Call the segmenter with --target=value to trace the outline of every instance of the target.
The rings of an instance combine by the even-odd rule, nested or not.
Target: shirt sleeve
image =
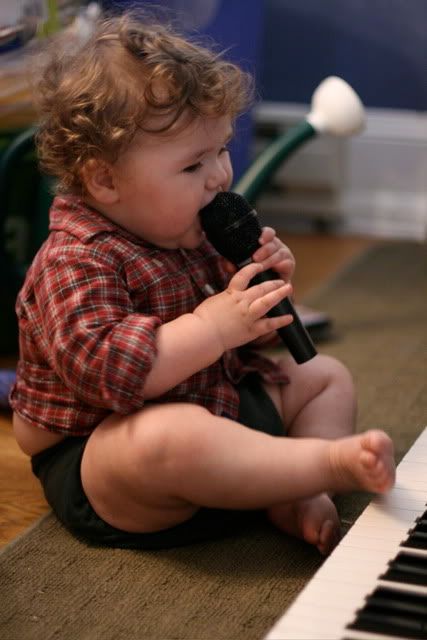
[[[52,367],[65,384],[82,402],[124,414],[129,413],[141,407],[144,401],[144,383],[156,356],[156,331],[162,322],[159,317],[134,312],[132,302],[122,275],[110,267],[87,258],[74,263],[60,259],[45,268],[34,289],[39,308],[42,304],[44,321],[40,327],[39,338],[44,344],[44,352]]]

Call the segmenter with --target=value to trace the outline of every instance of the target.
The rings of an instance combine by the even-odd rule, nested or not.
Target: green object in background
[[[47,13],[47,19],[44,21],[39,23],[37,30],[37,36],[40,38],[44,38],[50,36],[60,30],[61,24],[59,17],[58,6],[57,0],[45,0],[46,9]]]
[[[0,234],[1,250],[5,252],[14,268],[18,278],[23,278],[30,263],[41,244],[47,236],[48,230],[48,212],[52,200],[51,181],[39,172],[34,142],[35,126],[22,132],[11,141],[4,151],[0,158],[0,205],[2,209],[0,220]]]
[[[16,296],[23,282],[26,271],[38,249],[48,235],[48,215],[52,197],[51,180],[39,173],[34,143],[35,127],[18,133],[4,132],[0,137],[0,298],[1,305],[0,322],[0,354],[17,352],[17,329],[14,309]]]
[[[272,176],[285,160],[289,157],[291,153],[317,133],[313,126],[305,120],[293,127],[286,132],[266,147],[259,155],[248,169],[234,186],[232,190],[246,198],[249,202],[253,203],[264,189]]]

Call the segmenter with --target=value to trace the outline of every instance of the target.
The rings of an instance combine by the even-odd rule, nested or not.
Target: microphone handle
[[[275,317],[287,314],[292,314],[293,318],[293,322],[289,325],[278,329],[277,331],[291,354],[297,363],[301,364],[308,361],[318,354],[310,336],[301,321],[292,303],[289,298],[285,298],[277,305],[266,314],[271,317]],[[251,281],[251,285],[259,284],[271,280],[276,280],[278,276],[277,272],[270,270],[266,270],[255,276]]]

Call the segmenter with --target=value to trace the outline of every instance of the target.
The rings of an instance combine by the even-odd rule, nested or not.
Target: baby
[[[251,80],[238,67],[203,47],[188,41],[170,29],[129,15],[102,20],[91,38],[79,52],[55,52],[40,84],[41,121],[37,139],[42,168],[57,178],[58,192],[50,211],[50,235],[33,260],[17,302],[20,333],[20,358],[12,400],[16,441],[29,456],[52,510],[70,531],[92,543],[129,548],[155,549],[188,543],[230,533],[261,509],[277,527],[316,546],[323,555],[331,551],[339,539],[340,525],[332,495],[358,489],[385,493],[394,483],[393,447],[388,435],[376,429],[354,436],[356,405],[352,378],[342,363],[322,354],[299,366],[286,354],[275,363],[259,350],[279,328],[292,322],[292,316],[268,318],[266,312],[291,293],[294,258],[272,228],[264,227],[253,262],[234,273],[209,243],[200,227],[199,212],[221,191],[230,190],[233,176],[228,148],[237,116],[250,104]],[[253,276],[268,267],[277,271],[277,280],[251,286]]]

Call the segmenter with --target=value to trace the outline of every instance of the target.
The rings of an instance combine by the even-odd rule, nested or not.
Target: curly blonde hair
[[[252,78],[237,66],[224,60],[215,52],[185,39],[169,26],[149,23],[132,14],[102,20],[82,49],[74,53],[66,52],[60,56],[55,50],[39,84],[40,125],[36,139],[41,169],[57,178],[57,191],[82,194],[84,190],[80,170],[88,160],[94,158],[114,163],[131,142],[138,130],[166,135],[199,116],[213,117],[229,115],[234,119],[249,106],[252,93]]]

